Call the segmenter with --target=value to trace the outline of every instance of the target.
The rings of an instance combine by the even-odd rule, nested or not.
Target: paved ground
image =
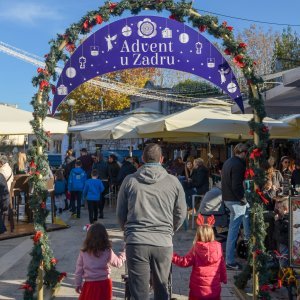
[[[81,220],[70,220],[69,213],[65,213],[61,216],[71,227],[68,229],[56,231],[49,234],[55,256],[58,260],[58,269],[63,272],[67,272],[68,276],[64,281],[61,288],[56,296],[57,299],[62,300],[78,299],[73,286],[75,264],[79,249],[85,236],[83,227],[88,221],[87,211],[83,209]],[[32,246],[32,241],[27,237],[1,241],[0,248],[0,299],[22,299],[22,290],[19,289],[20,284],[26,279],[26,270],[30,258],[29,254]],[[188,287],[191,268],[185,269],[173,266],[173,295],[179,300],[188,299]],[[118,252],[121,246],[122,234],[116,222],[115,214],[113,208],[106,208],[105,218],[103,222],[107,228],[112,241],[114,250]],[[178,253],[183,255],[188,251],[194,237],[194,231],[181,229],[174,237],[174,250]],[[114,300],[120,299],[124,299],[124,286],[121,279],[121,274],[124,274],[124,268],[119,269],[113,268],[112,272]],[[226,299],[231,300],[238,299],[234,292],[233,285],[233,277],[236,273],[228,270],[229,283],[222,287],[222,299]]]

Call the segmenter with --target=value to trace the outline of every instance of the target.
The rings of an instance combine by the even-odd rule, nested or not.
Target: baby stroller
[[[198,213],[200,213],[204,216],[214,215],[215,219],[214,229],[216,237],[222,240],[226,238],[225,232],[227,232],[229,221],[229,212],[227,208],[226,208],[222,199],[222,193],[221,189],[216,186],[214,186],[211,190],[206,193],[201,201],[199,206]]]
[[[124,300],[130,300],[131,294],[130,295],[129,283],[129,279],[127,267],[127,265],[125,262],[125,273],[127,274],[124,274],[121,276],[123,281],[125,285],[125,289]],[[169,275],[168,282],[169,299],[172,300],[176,300],[176,298],[173,298],[172,295],[172,264],[171,267]],[[150,287],[151,285],[151,275],[150,277]]]

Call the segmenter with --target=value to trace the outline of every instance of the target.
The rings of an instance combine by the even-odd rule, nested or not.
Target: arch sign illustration
[[[150,67],[173,69],[190,73],[204,78],[221,89],[235,101],[242,111],[244,111],[241,93],[233,71],[226,60],[213,44],[194,29],[174,20],[156,16],[136,16],[119,20],[107,25],[88,37],[74,52],[66,64],[58,81],[56,92],[54,96],[52,112],[54,114],[59,105],[69,93],[83,83],[95,77],[111,72],[124,69]]]

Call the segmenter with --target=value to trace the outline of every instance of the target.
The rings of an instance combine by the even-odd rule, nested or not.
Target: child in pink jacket
[[[125,252],[121,252],[118,257],[112,250],[111,242],[109,240],[108,234],[103,224],[95,223],[89,227],[86,238],[77,260],[75,275],[75,280],[76,292],[80,294],[79,300],[112,300],[112,281],[110,277],[111,270],[110,265],[120,268],[123,264],[125,260]]]
[[[214,234],[212,226],[215,223],[214,216],[207,217],[207,223],[204,222],[204,217],[199,214],[197,220],[198,226],[192,249],[184,256],[182,257],[175,253],[174,252],[172,262],[178,266],[183,267],[187,267],[192,266],[192,272],[190,276],[190,282],[189,286],[190,290],[189,295],[189,300],[219,300],[221,292],[221,282],[227,284],[227,278],[226,267],[223,255],[221,244],[215,240]]]

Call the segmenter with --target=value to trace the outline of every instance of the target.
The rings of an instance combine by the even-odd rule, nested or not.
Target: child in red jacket
[[[191,275],[190,276],[190,282],[189,286],[190,290],[189,295],[189,300],[218,300],[222,298],[220,296],[221,292],[221,282],[227,284],[227,278],[226,267],[223,255],[221,244],[215,240],[213,229],[212,227],[215,222],[214,216],[207,217],[207,223],[205,223],[203,216],[199,214],[197,220],[198,227],[192,248],[186,255],[182,257],[175,253],[174,252],[172,262],[178,266],[183,267],[193,266]]]

